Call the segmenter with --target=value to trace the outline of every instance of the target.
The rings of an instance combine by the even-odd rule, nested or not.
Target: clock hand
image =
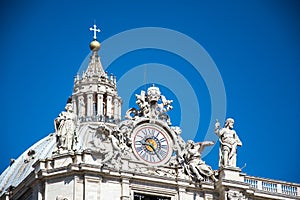
[[[135,142],[139,142],[143,145],[147,144],[141,140],[142,141],[137,141]]]
[[[148,146],[152,149],[159,159],[160,160],[162,160],[161,156],[159,156],[161,155],[157,153],[156,148],[154,148],[154,146],[150,143],[145,142],[141,141],[136,141],[139,142],[143,145],[147,145]]]
[[[156,154],[160,161],[161,160],[163,159],[161,157],[160,154],[157,153],[156,148],[154,148],[154,146],[150,143],[146,143],[146,145],[150,146],[153,150],[155,154]]]

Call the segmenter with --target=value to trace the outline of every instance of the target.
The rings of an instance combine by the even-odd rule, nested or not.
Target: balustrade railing
[[[89,117],[80,117],[79,120],[81,122],[102,122],[117,123],[121,121],[118,119],[114,119],[113,117],[111,118],[104,116],[91,116]]]
[[[300,184],[290,183],[286,182],[267,179],[256,177],[249,176],[245,176],[244,182],[248,184],[249,184],[250,188],[252,188],[258,190],[264,191],[272,193],[278,193],[287,195],[292,196],[300,196]]]

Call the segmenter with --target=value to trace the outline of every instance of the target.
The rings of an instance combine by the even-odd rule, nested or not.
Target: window
[[[158,196],[154,195],[145,194],[139,193],[134,193],[134,200],[171,200],[171,197]]]

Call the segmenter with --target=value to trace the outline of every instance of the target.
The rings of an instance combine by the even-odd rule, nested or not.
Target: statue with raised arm
[[[208,141],[201,142],[195,143],[191,140],[188,140],[185,149],[182,156],[185,161],[184,166],[185,169],[187,174],[198,181],[203,181],[205,176],[211,178],[215,183],[217,180],[215,176],[215,173],[209,165],[208,165],[202,160],[201,155],[202,152],[206,146],[210,146],[214,144],[214,142]]]
[[[54,121],[55,130],[57,139],[57,149],[59,153],[62,150],[75,150],[75,145],[77,142],[77,138],[75,130],[76,130],[76,126],[77,118],[76,114],[73,113],[73,107],[71,103],[67,103],[65,107],[65,111],[62,111],[59,115]]]
[[[220,143],[219,158],[219,167],[223,166],[224,167],[228,166],[232,167],[236,167],[237,146],[242,146],[242,143],[237,135],[235,130],[233,130],[234,122],[233,118],[228,118],[225,123],[224,128],[220,128],[220,123],[217,121],[215,125],[215,132],[219,138]]]

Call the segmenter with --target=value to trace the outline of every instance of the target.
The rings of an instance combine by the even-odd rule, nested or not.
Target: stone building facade
[[[219,169],[214,170],[202,160],[201,153],[205,147],[215,144],[210,141],[196,142],[183,140],[180,135],[181,131],[180,127],[173,126],[167,112],[172,109],[172,100],[168,100],[155,85],[136,95],[136,107],[129,109],[126,113],[126,120],[121,121],[121,107],[122,101],[117,92],[116,77],[108,75],[103,69],[98,53],[100,45],[96,37],[97,29],[95,25],[92,29],[95,34],[90,46],[92,52],[88,66],[85,72],[75,77],[73,92],[67,103],[65,108],[54,121],[55,131],[32,146],[10,165],[0,176],[0,200],[145,200],[223,200],[300,199],[300,184],[267,179],[246,175],[236,165],[236,150],[242,143],[233,128],[234,120],[230,118],[226,120],[224,127],[220,127],[220,123],[216,121],[215,132],[220,139]]]

